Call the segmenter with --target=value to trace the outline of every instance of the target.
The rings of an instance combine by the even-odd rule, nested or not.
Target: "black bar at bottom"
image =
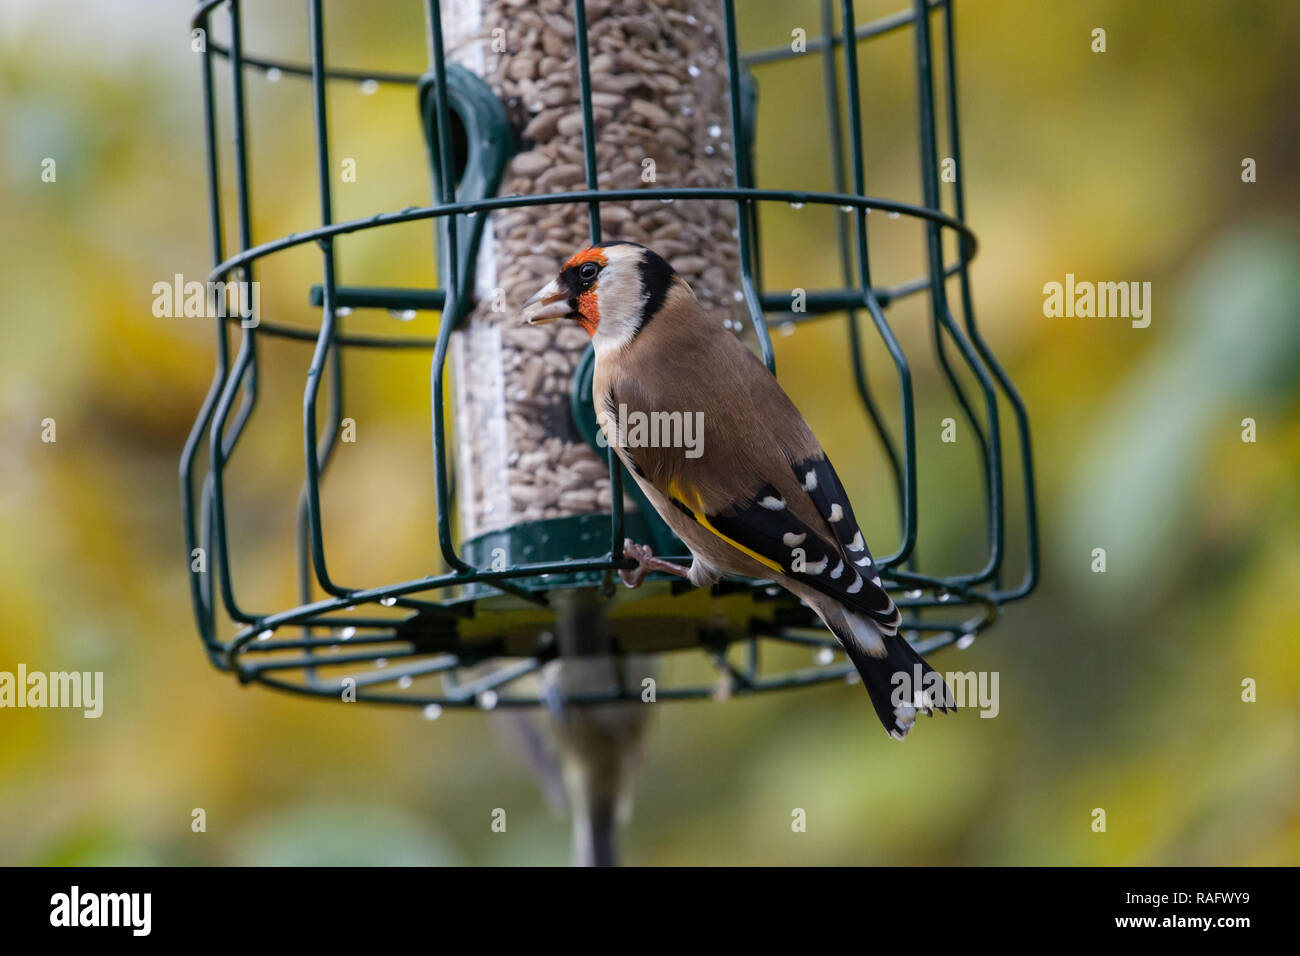
[[[1290,927],[1294,872],[1282,869],[1175,868],[889,869],[802,869],[797,871],[721,869],[675,870],[666,884],[662,874],[623,870],[597,876],[582,870],[554,872],[543,881],[531,870],[459,870],[454,873],[414,873],[408,869],[347,869],[93,868],[33,869],[0,869],[0,915],[7,943],[32,937],[80,936],[83,943],[150,938],[181,943],[200,933],[205,944],[289,941],[295,945],[341,942],[364,928],[398,930],[394,942],[431,918],[469,916],[467,904],[499,913],[484,930],[499,944],[498,931],[509,924],[548,949],[571,943],[605,923],[659,941],[725,932],[733,944],[753,920],[701,921],[698,903],[754,905],[756,898],[785,899],[794,932],[834,920],[838,934],[878,948],[881,929],[920,948],[954,949],[965,941],[1041,941],[1102,936],[1136,941],[1206,939],[1229,946],[1249,940],[1251,932],[1265,928],[1273,940]],[[117,926],[85,926],[106,920]]]

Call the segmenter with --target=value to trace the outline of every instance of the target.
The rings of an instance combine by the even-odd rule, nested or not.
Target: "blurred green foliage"
[[[1294,864],[1300,861],[1300,499],[1297,128],[1299,6],[1284,2],[1005,2],[957,6],[968,219],[982,239],[973,274],[981,323],[1028,401],[1035,431],[1044,549],[1043,585],[970,650],[937,656],[939,668],[1001,672],[1001,715],[928,721],[901,747],[882,736],[858,687],[832,687],[727,703],[663,706],[652,737],[625,855],[634,863]],[[0,711],[0,863],[553,863],[565,859],[567,836],[491,718],[453,713],[430,725],[415,711],[350,708],[235,686],[206,665],[191,624],[174,473],[180,448],[211,376],[214,343],[208,322],[152,316],[152,283],[209,268],[197,59],[189,50],[187,3],[6,0],[0,24],[0,278],[7,312],[1,357],[0,668],[105,670],[106,714],[95,721],[69,711]],[[429,571],[434,560],[425,357],[360,356],[347,384],[362,436],[342,453],[326,493],[327,528],[339,577],[375,583]],[[268,394],[234,476],[241,583],[267,609],[292,602],[291,527],[301,457],[298,408],[308,349],[276,342],[265,348]],[[878,541],[895,533],[886,472],[850,392],[842,322],[776,337],[781,377],[820,432]],[[396,87],[368,97],[345,85],[331,87],[332,154],[356,158],[359,182],[335,189],[338,219],[428,202],[428,183],[412,91]],[[307,85],[250,80],[257,241],[318,222]],[[958,412],[924,361],[916,368],[924,552],[961,569],[978,559],[978,485],[970,436],[944,446],[937,422]],[[822,189],[830,185],[817,59],[760,69],[759,184]],[[905,32],[863,47],[862,81],[869,194],[919,201],[910,37]],[[420,3],[327,3],[328,57],[340,64],[419,72],[425,57]],[[770,287],[828,287],[839,281],[831,210],[765,209],[765,270]],[[430,229],[419,224],[343,240],[340,281],[414,286],[434,282]],[[1153,282],[1153,324],[1139,331],[1118,320],[1044,318],[1041,287],[1065,276]],[[818,35],[816,3],[745,0],[740,30],[747,50],[786,43],[794,26]],[[302,249],[266,265],[263,311],[310,324],[306,292],[320,261]],[[306,57],[302,3],[247,4],[250,51]],[[870,224],[877,281],[909,279],[922,265],[920,228],[876,215]],[[906,345],[924,356],[927,315],[913,302],[893,312]],[[859,2],[859,23],[904,4]],[[508,833],[490,832],[493,808],[509,810]],[[1090,571],[1094,547],[1108,548],[1108,572]],[[793,807],[808,811],[808,833],[791,833]],[[1108,52],[1089,51],[1093,28],[1107,29]],[[1241,182],[1242,158],[1258,161],[1258,183]],[[39,441],[45,417],[57,420],[58,443]],[[1258,681],[1258,703],[1240,701],[1245,677]],[[43,158],[57,159],[57,183],[41,182]],[[207,833],[190,832],[194,807],[206,809]],[[1091,832],[1095,807],[1107,810],[1108,833]],[[1257,420],[1258,442],[1240,441],[1245,417]],[[409,331],[428,335],[437,317],[421,316]]]

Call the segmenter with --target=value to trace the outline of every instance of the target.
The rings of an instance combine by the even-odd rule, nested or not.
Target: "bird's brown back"
[[[793,465],[823,455],[820,444],[796,407],[761,361],[717,320],[706,315],[685,283],[675,283],[661,309],[612,362],[609,355],[597,358],[594,386],[596,408],[617,417],[620,404],[629,412],[702,413],[702,454],[689,458],[684,448],[635,447],[623,452],[661,492],[670,497],[679,489],[696,496],[705,513],[725,513],[751,500],[764,487],[776,488],[793,513],[830,544],[836,539],[799,483]]]

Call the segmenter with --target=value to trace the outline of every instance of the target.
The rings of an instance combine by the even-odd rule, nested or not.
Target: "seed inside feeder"
[[[570,408],[574,372],[590,343],[587,334],[573,321],[535,327],[521,325],[515,309],[559,272],[567,258],[592,240],[586,204],[499,209],[485,218],[475,286],[476,304],[453,337],[451,355],[457,439],[457,488],[462,539],[524,523],[607,511],[613,504],[607,466],[575,429]],[[711,144],[730,126],[720,7],[702,0],[683,0],[668,7],[650,0],[611,3],[588,2],[590,70],[598,184],[602,190],[732,186],[732,170]],[[444,29],[449,57],[485,79],[505,108],[522,144],[507,166],[498,191],[503,195],[563,192],[586,189],[583,130],[570,3],[566,0],[460,0],[444,5]],[[636,241],[662,254],[721,319],[748,317],[742,302],[732,302],[729,292],[739,284],[734,203],[720,201],[664,202],[648,191],[645,200],[600,204],[602,238]],[[495,52],[480,40],[500,28],[511,38],[507,52]],[[643,180],[647,160],[653,160],[654,181]],[[492,309],[503,294],[507,310]]]

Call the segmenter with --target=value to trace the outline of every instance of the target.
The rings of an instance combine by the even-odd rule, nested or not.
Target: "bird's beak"
[[[520,313],[521,317],[529,324],[535,325],[548,323],[570,315],[574,310],[570,307],[567,293],[561,289],[557,278],[546,285],[524,303]]]

